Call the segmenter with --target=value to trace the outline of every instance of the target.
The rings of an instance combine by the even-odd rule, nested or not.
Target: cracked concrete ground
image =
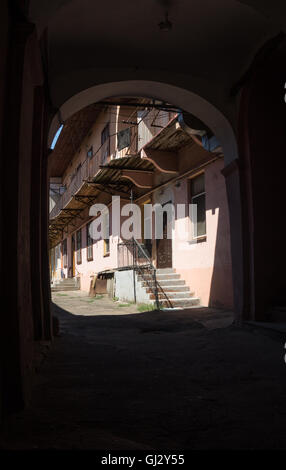
[[[285,448],[286,440],[285,418],[286,414],[285,392],[286,374],[283,342],[258,333],[233,327],[231,313],[205,308],[160,312],[155,311],[138,313],[136,305],[125,306],[104,298],[92,300],[80,292],[55,293],[53,297],[55,314],[60,318],[60,337],[56,338],[36,377],[31,402],[27,409],[7,421],[1,435],[0,448],[15,449],[169,449],[269,449]]]

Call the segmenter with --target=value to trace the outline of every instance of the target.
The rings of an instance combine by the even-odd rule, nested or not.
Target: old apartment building
[[[222,173],[223,163],[222,149],[216,139],[204,125],[189,114],[183,115],[170,105],[150,100],[123,98],[85,108],[66,123],[56,143],[51,160],[50,197],[50,267],[53,290],[75,286],[87,292],[93,287],[95,292],[108,294],[121,300],[141,302],[154,302],[158,299],[164,305],[175,307],[198,305],[228,307],[233,306],[229,222],[225,183]],[[132,240],[124,240],[121,232],[115,234],[112,225],[113,211],[120,211],[131,200],[141,208],[141,232],[134,247]],[[175,205],[175,217],[169,238],[167,236],[167,224],[171,224],[166,211],[163,217],[163,238],[157,240],[153,229],[152,238],[144,238],[144,223],[149,216],[144,211],[145,204]],[[104,215],[107,235],[99,240],[93,240],[90,234],[90,226],[96,215],[90,215],[90,207],[96,203],[104,203],[110,211]],[[179,236],[188,215],[189,204],[197,205],[196,231],[188,241],[182,241]],[[120,196],[120,207],[111,204],[114,195]],[[186,208],[185,219],[179,212],[179,204]],[[121,216],[121,226],[126,218],[126,214]]]

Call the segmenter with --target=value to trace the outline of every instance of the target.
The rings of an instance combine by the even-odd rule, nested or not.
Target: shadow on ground
[[[53,309],[60,320],[60,337],[56,338],[48,355],[37,376],[30,407],[7,422],[1,438],[1,448],[114,449],[180,449],[285,448],[285,369],[283,345],[267,337],[230,326],[215,328],[215,314],[204,325],[203,310],[132,313],[132,306],[124,312],[103,302],[96,301],[86,309],[87,298],[56,298]],[[231,323],[229,315],[222,311],[220,327]],[[104,315],[105,307],[109,313]]]

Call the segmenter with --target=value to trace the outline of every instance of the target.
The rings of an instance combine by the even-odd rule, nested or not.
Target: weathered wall
[[[87,223],[95,219],[88,216],[89,209],[86,209],[81,215],[84,221],[85,222],[80,221],[78,228],[74,230],[69,229],[69,234],[67,237],[67,249],[68,265],[63,271],[66,278],[72,265],[72,242],[71,244],[72,234],[76,234],[77,230],[81,230],[82,243],[81,256],[81,263],[77,263],[76,254],[75,257],[76,276],[80,276],[80,284],[81,290],[88,292],[89,291],[91,278],[97,273],[106,270],[117,268],[118,250],[117,246],[118,242],[118,237],[112,235],[112,205],[109,206],[110,220],[110,251],[108,255],[104,255],[104,241],[102,240],[94,241],[93,246],[93,260],[87,260],[87,238],[86,227]],[[121,206],[125,203],[121,200]]]
[[[251,300],[248,309],[250,318],[263,320],[267,319],[267,311],[274,305],[286,305],[286,284],[285,271],[286,259],[285,236],[283,228],[285,209],[285,178],[284,174],[286,138],[285,127],[286,119],[285,88],[286,66],[286,42],[285,37],[283,42],[273,51],[258,60],[248,81],[245,85],[242,95],[240,110],[239,138],[241,159],[238,163],[238,170],[243,177],[243,205],[245,221],[244,230],[246,243],[245,256],[247,264],[245,291]]]
[[[195,244],[190,243],[179,240],[180,221],[176,219],[173,246],[173,266],[190,287],[191,291],[195,293],[201,300],[201,305],[233,308],[231,259],[230,246],[230,232],[226,192],[224,179],[221,173],[223,166],[223,161],[216,161],[205,168],[206,214],[206,239]],[[174,204],[190,203],[188,193],[188,189],[189,179],[184,179],[179,187],[174,187]]]
[[[38,163],[44,157],[44,131],[47,127],[44,122],[45,97],[42,89],[43,81],[39,46],[34,25],[25,21],[14,13],[10,21],[2,1],[0,18],[5,24],[1,31],[3,35],[1,58],[1,66],[4,78],[1,82],[0,93],[1,153],[1,223],[8,229],[1,232],[1,284],[3,305],[10,306],[5,311],[1,323],[2,379],[2,403],[6,413],[21,409],[29,399],[34,360],[34,340],[51,338],[51,331],[42,329],[42,274],[47,267],[42,264],[41,253],[46,251],[42,241],[47,240],[47,234],[39,232],[40,225],[47,216],[46,210],[42,220],[42,181],[43,167]],[[46,302],[46,327],[50,321],[49,302]],[[2,83],[5,83],[5,60],[7,56],[7,62],[5,96],[4,102]],[[46,281],[46,293],[50,288]],[[7,26],[9,26],[7,39]],[[35,278],[35,265],[37,267]]]
[[[9,39],[8,32],[9,23],[8,8],[8,2],[4,0],[0,4],[0,74],[1,78],[0,85],[0,148],[2,148],[2,138],[3,126],[5,111],[5,100],[6,88],[7,70],[8,48],[8,43]],[[4,396],[3,384],[4,374],[2,361],[0,361],[0,423],[2,418]],[[3,248],[2,229],[0,232],[0,264],[3,268]],[[0,329],[1,355],[5,353],[2,347],[2,340],[3,328]],[[2,208],[3,200],[1,197],[1,208],[0,217],[1,223],[4,225]],[[1,159],[1,182],[3,173],[2,158]],[[2,267],[1,272],[1,281],[2,279]]]
[[[115,272],[115,297],[122,301],[134,302],[134,285],[133,270],[126,270],[120,271]],[[141,281],[138,280],[137,273],[135,277],[136,301],[138,303],[153,303],[153,301],[149,299],[149,294],[147,294],[145,289],[141,285]]]

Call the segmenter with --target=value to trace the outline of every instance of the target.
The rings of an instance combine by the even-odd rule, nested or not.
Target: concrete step
[[[156,277],[158,281],[164,280],[168,280],[172,279],[176,280],[180,279],[180,274],[172,273],[167,273],[165,274],[157,274]]]
[[[175,281],[180,279],[180,275],[179,274],[169,273],[165,274],[157,274],[156,277],[157,281],[162,282],[160,281],[173,280]],[[149,280],[153,280],[153,276],[151,274],[147,274],[143,276],[142,275],[138,275],[138,280],[143,281],[147,279]]]
[[[159,274],[166,274],[175,273],[175,269],[171,268],[160,268],[156,270],[156,273]]]
[[[53,283],[51,287],[52,292],[59,291],[63,291],[68,290],[69,291],[75,290],[79,290],[79,284],[77,279],[75,278],[63,278]]]
[[[54,286],[56,287],[51,287],[51,291],[53,292],[70,291],[74,291],[79,290],[79,287],[73,286]]]
[[[166,295],[171,299],[181,299],[185,298],[187,299],[192,298],[192,293],[190,292],[173,292],[165,291]]]
[[[172,292],[190,292],[190,287],[185,285],[181,285],[177,286],[175,285],[171,285],[169,286],[164,286],[163,290],[167,293]],[[152,292],[152,291],[149,286],[143,286],[148,288],[146,288],[147,293]]]
[[[185,281],[181,279],[170,279],[166,280],[158,280],[160,285],[163,287],[172,286],[185,286]]]
[[[65,287],[74,286],[78,285],[74,282],[60,282],[53,284],[56,286],[62,286],[64,287],[67,286]]]
[[[200,304],[200,300],[199,298],[191,297],[193,298],[186,299],[184,298],[170,299],[170,303],[171,302],[173,307],[189,308],[190,307],[197,306]],[[168,302],[166,301],[160,301],[161,306],[165,307],[169,307]]]
[[[184,299],[192,299],[192,294],[189,292],[170,292],[164,291],[169,300]],[[162,292],[158,292],[158,297],[159,299],[163,298],[162,299],[166,298],[164,294]],[[156,298],[154,293],[150,291],[149,295],[151,300],[153,300]]]
[[[160,280],[159,283],[163,289],[164,288],[170,286],[177,286],[175,287],[181,286],[185,286],[185,281],[183,280],[179,280],[175,279],[177,280]],[[142,282],[142,286],[144,287],[148,287],[148,283],[147,282],[143,280]]]
[[[200,298],[194,297],[194,293],[190,291],[189,286],[186,286],[185,282],[180,275],[175,273],[174,269],[170,268],[158,269],[156,272],[156,279],[160,285],[164,292],[163,294],[159,289],[158,296],[161,307],[170,307],[168,300],[169,300],[173,307],[188,308],[200,305]],[[145,273],[147,274],[144,276],[138,275],[138,280],[140,280],[142,287],[145,287],[146,291],[149,296],[150,300],[155,301],[156,298],[153,289],[155,285],[152,274]],[[167,295],[168,301],[166,298]]]

